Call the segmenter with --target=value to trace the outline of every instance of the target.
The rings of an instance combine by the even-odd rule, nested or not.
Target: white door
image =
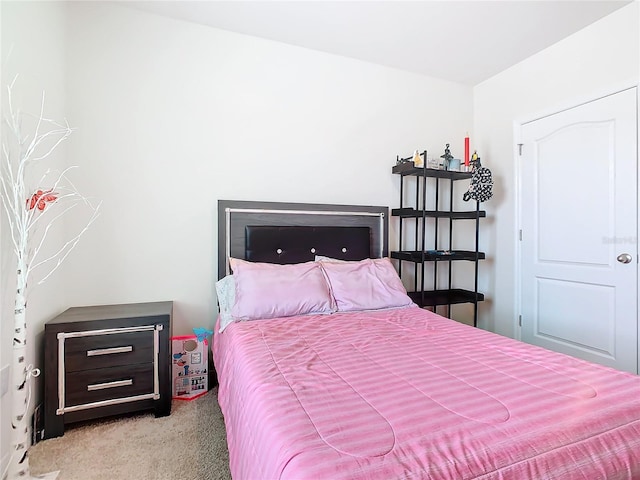
[[[522,125],[521,174],[521,306],[522,324],[521,337],[523,341],[629,372],[638,373],[637,272],[638,268],[637,227],[637,110],[636,87]]]

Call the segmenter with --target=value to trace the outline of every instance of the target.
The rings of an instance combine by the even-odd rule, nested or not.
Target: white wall
[[[407,155],[419,147],[438,156],[449,141],[457,154],[466,131],[494,175],[496,196],[485,205],[490,214],[481,233],[481,246],[490,257],[481,266],[481,288],[489,299],[482,307],[481,326],[510,336],[514,335],[515,189],[512,127],[513,120],[638,77],[638,4],[629,6],[473,89],[455,84],[331,55],[151,15],[122,7],[88,2],[5,2],[1,4],[3,62],[10,43],[13,47],[12,61],[3,65],[2,81],[19,72],[21,101],[31,110],[43,89],[47,91],[47,113],[56,119],[65,116],[77,130],[53,162],[80,165],[74,177],[80,191],[103,200],[103,213],[53,280],[34,290],[29,306],[31,336],[41,336],[43,323],[68,306],[173,299],[176,303],[175,334],[189,333],[193,326],[211,326],[216,311],[213,284],[216,278],[216,208],[218,199],[398,205],[398,177],[389,174],[397,154]],[[6,229],[2,223],[2,339],[10,338],[12,301],[12,259]],[[2,417],[0,456],[5,456],[8,446],[5,396],[1,401]],[[2,340],[0,366],[10,361],[9,342]],[[68,232],[82,225],[83,218],[69,218]],[[31,347],[40,352],[37,339]]]
[[[79,165],[72,178],[81,192],[103,200],[103,213],[54,277],[31,292],[28,308],[30,360],[39,367],[44,323],[69,306],[173,299],[176,303],[175,334],[189,333],[194,326],[212,326],[216,308],[213,284],[217,275],[216,213],[218,198],[299,202],[372,204],[395,206],[398,202],[398,178],[389,173],[397,154],[408,155],[416,148],[434,150],[471,129],[471,88],[317,52],[145,14],[119,6],[76,2],[2,2],[2,84],[19,72],[16,103],[27,111],[37,111],[42,90],[47,93],[46,114],[53,119],[66,118],[77,130],[50,161],[49,166]],[[0,366],[10,362],[14,263],[6,222],[1,225],[2,336]],[[3,468],[8,460],[9,396],[2,399],[0,456]],[[83,216],[67,216],[65,232],[54,231],[53,242],[85,225]],[[38,384],[34,400],[43,400]]]
[[[56,2],[15,2],[1,1],[2,65],[1,77],[3,94],[2,114],[6,112],[5,86],[18,74],[13,100],[14,106],[34,115],[39,112],[42,93],[46,93],[45,116],[55,119],[63,119],[65,115],[65,9],[63,4]],[[43,324],[65,309],[66,304],[64,283],[65,273],[61,270],[41,285],[35,288],[35,282],[40,278],[36,271],[30,283],[27,312],[28,332],[28,363],[41,368]],[[0,209],[2,220],[0,228],[0,288],[1,325],[0,346],[0,368],[10,363],[13,325],[13,306],[15,286],[15,261],[4,209]],[[9,394],[0,399],[0,445],[1,473],[8,463],[11,406]],[[46,162],[47,167],[60,170],[65,164],[65,146],[61,145]],[[54,229],[48,243],[49,253],[61,238],[61,229]],[[40,400],[41,378],[34,384],[34,400],[31,407]],[[39,178],[38,174],[27,176],[32,180]],[[25,122],[25,133],[30,133]],[[6,131],[2,130],[4,143]]]
[[[69,149],[73,163],[83,167],[77,188],[103,199],[104,212],[70,258],[68,302],[73,305],[168,300],[176,301],[174,333],[189,333],[194,326],[212,327],[216,310],[214,283],[217,278],[217,200],[228,199],[397,206],[399,178],[390,173],[397,154],[409,155],[417,148],[441,151],[452,138],[462,139],[472,123],[472,91],[468,87],[336,56],[148,14],[118,6],[73,2],[70,6],[68,93],[69,122],[79,128]]]
[[[491,168],[494,176],[495,198],[485,205],[493,221],[491,229],[485,232],[488,251],[493,267],[489,271],[488,290],[493,292],[493,306],[483,315],[481,326],[509,336],[516,335],[516,319],[517,315],[515,274],[516,254],[516,203],[517,197],[513,129],[513,122],[519,120],[531,120],[536,113],[551,113],[553,109],[570,106],[572,102],[585,100],[596,95],[638,82],[639,63],[638,2],[634,2],[551,47],[478,85],[474,89],[474,130],[479,141],[478,149],[482,153],[483,164]]]

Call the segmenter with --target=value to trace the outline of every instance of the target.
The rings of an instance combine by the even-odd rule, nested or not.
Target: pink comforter
[[[640,479],[640,377],[598,366],[457,323],[416,307],[396,310],[297,317],[237,323],[214,337],[214,359],[220,382],[219,400],[226,424],[232,476],[236,479],[477,479]]]

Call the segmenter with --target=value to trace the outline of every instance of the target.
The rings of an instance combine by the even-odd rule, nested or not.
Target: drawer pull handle
[[[86,390],[91,391],[100,390],[118,387],[125,386],[129,386],[133,384],[133,379],[126,379],[128,380],[115,381],[103,383],[88,385]]]
[[[87,350],[87,357],[113,354],[130,352],[134,350],[132,346],[125,346],[123,347],[116,347],[100,349],[92,350]]]

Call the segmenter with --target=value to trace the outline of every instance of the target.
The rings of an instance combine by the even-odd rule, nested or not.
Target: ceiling
[[[317,0],[279,1],[273,0],[251,1],[205,1],[175,0],[171,1],[125,1],[123,5],[152,13],[374,63],[470,85],[475,85],[555,43],[627,4],[633,0],[481,0],[345,1]]]

